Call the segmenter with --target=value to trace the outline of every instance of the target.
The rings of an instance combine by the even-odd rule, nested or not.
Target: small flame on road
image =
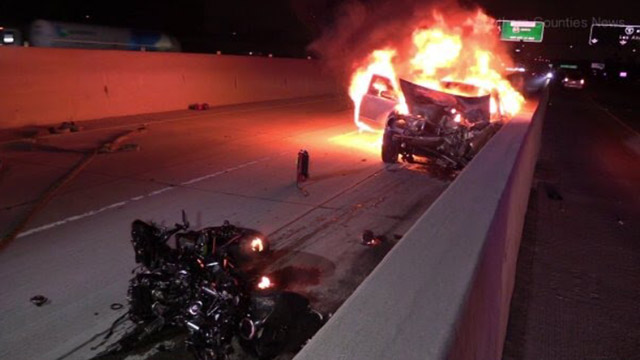
[[[267,289],[272,287],[273,285],[273,284],[270,279],[266,276],[262,276],[260,281],[257,286],[258,286],[259,289]]]
[[[261,239],[258,237],[257,237],[253,239],[250,244],[251,248],[252,251],[257,252],[262,252],[264,249],[264,245],[262,239]]]

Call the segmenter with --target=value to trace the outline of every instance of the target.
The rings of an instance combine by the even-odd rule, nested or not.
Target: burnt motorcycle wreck
[[[135,328],[108,349],[107,354],[128,351],[141,341],[167,328],[185,329],[187,333],[186,345],[197,360],[214,360],[225,359],[234,351],[232,340],[237,339],[244,351],[261,359],[269,359],[286,350],[295,351],[319,329],[323,322],[323,316],[310,308],[309,300],[299,294],[275,289],[269,278],[264,276],[258,278],[243,270],[246,265],[267,254],[269,250],[269,243],[265,237],[254,231],[234,226],[226,221],[220,227],[210,227],[195,231],[190,229],[184,211],[182,224],[177,224],[172,228],[166,228],[153,223],[136,220],[132,223],[131,233],[136,263],[140,264],[129,284],[128,294],[129,308],[128,317],[135,324]],[[170,239],[174,240],[171,247]]]
[[[395,163],[400,155],[403,161],[414,162],[416,156],[434,159],[436,163],[444,167],[455,169],[462,169],[501,126],[501,121],[490,121],[490,95],[471,97],[456,95],[426,88],[401,79],[400,83],[409,111],[406,115],[393,110],[388,116],[385,125],[381,151],[382,159],[385,163]],[[462,87],[469,92],[471,85],[451,83],[453,90]]]

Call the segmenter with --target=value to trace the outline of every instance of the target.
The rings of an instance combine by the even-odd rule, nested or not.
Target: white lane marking
[[[167,191],[169,191],[173,189],[173,186],[169,186],[171,187],[167,187],[157,190],[156,190],[146,195],[149,196],[153,196],[158,195]]]
[[[107,210],[121,206],[125,205],[129,201],[124,201],[112,204],[96,210],[92,210],[88,212],[81,214],[72,216],[65,219],[61,220],[48,224],[35,228],[24,231],[17,235],[17,238],[19,238],[50,229],[67,223],[98,214]]]
[[[591,97],[591,101],[599,108],[604,112],[606,113],[612,118],[617,121],[619,125],[621,125],[627,130],[635,134],[640,136],[640,133],[639,133],[629,125],[627,124],[617,116],[612,113],[609,109],[598,103],[592,98]]]
[[[267,159],[269,158],[264,158],[262,159],[261,159],[242,164],[234,167],[223,170],[207,175],[197,178],[183,182],[180,185],[186,186],[211,178],[230,172],[258,163]]]
[[[18,234],[17,238],[28,236],[33,234],[54,228],[65,224],[71,222],[96,215],[111,209],[121,207],[131,202],[137,201],[164,193],[177,188],[179,186],[169,186],[151,192],[146,194],[133,197],[127,200],[108,205],[96,210],[92,210],[84,213],[72,216],[44,225],[24,231]],[[189,185],[209,179],[241,169],[271,159],[271,157],[266,157],[252,161],[196,178],[180,183],[180,186],[184,186]]]

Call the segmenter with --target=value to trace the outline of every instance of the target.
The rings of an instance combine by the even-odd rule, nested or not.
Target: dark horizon
[[[76,0],[68,0],[56,3],[20,2],[0,2],[0,26],[26,28],[31,21],[38,19],[158,31],[174,36],[179,40],[184,52],[214,53],[219,50],[234,53],[253,53],[266,55],[303,57],[309,54],[308,46],[321,35],[324,29],[331,26],[342,5],[349,2],[337,0],[278,0],[267,2],[223,3],[206,0],[197,0],[184,3],[165,1],[153,2],[116,0],[108,2],[93,3]],[[608,2],[605,7],[601,2],[588,1],[577,4],[550,1],[521,3],[503,0],[485,0],[477,3],[463,0],[457,3],[467,7],[480,6],[496,19],[537,20],[546,22],[544,43],[527,45],[537,53],[556,58],[579,58],[586,53],[589,57],[618,57],[635,56],[626,52],[630,49],[606,49],[607,54],[598,56],[599,50],[590,49],[587,41],[591,22],[600,21],[640,25],[639,14],[630,12],[628,1],[618,0]],[[383,1],[379,0],[361,1],[369,10],[374,9]],[[398,1],[399,6],[416,3],[413,1]]]

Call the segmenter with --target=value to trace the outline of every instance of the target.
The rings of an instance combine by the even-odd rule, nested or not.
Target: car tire
[[[399,154],[399,145],[393,139],[393,133],[389,131],[385,131],[383,137],[381,152],[383,162],[385,163],[392,164],[397,162]]]

